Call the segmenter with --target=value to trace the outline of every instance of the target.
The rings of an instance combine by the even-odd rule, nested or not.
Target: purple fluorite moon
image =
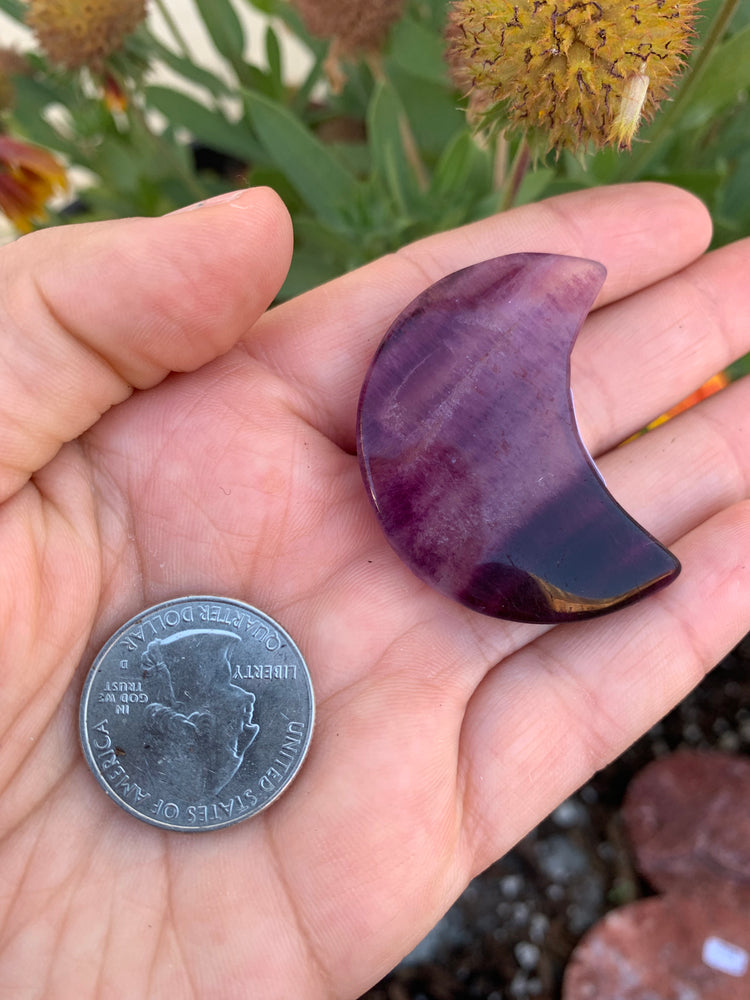
[[[388,542],[420,578],[471,609],[493,616],[534,623],[553,623],[596,616],[628,604],[668,583],[680,572],[678,560],[624,511],[607,490],[579,435],[570,391],[570,355],[576,336],[604,280],[606,269],[598,262],[550,254],[520,253],[485,261],[449,275],[418,296],[392,324],[373,360],[360,397],[357,433],[360,468]]]

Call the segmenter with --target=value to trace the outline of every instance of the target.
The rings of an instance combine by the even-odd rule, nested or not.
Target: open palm
[[[616,444],[750,347],[750,312],[744,282],[750,255],[747,242],[701,257],[709,237],[707,216],[697,201],[674,189],[649,184],[569,195],[429,239],[262,315],[283,278],[291,246],[288,218],[275,196],[264,190],[157,220],[134,220],[46,231],[1,251],[0,450],[0,983],[8,998],[356,997],[415,944],[473,876],[671,707],[750,626],[748,388],[741,382],[625,448]],[[581,430],[618,500],[680,557],[684,573],[668,590],[604,619],[551,629],[491,620],[463,609],[425,587],[400,563],[381,534],[361,483],[353,446],[356,402],[366,365],[390,321],[427,283],[475,261],[524,249],[569,253],[605,262],[609,278],[574,352],[574,391]],[[99,645],[127,618],[157,600],[194,593],[234,596],[270,613],[293,635],[308,662],[317,697],[317,723],[310,754],[295,784],[273,807],[249,821],[216,833],[174,834],[139,823],[112,804],[93,781],[77,745],[77,705],[84,676]]]

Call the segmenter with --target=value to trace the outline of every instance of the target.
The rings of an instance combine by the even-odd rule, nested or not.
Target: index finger
[[[689,193],[667,185],[648,183],[589,190],[562,195],[422,240],[280,306],[255,325],[247,341],[248,350],[301,390],[305,417],[344,449],[353,452],[356,406],[366,367],[392,320],[422,289],[450,272],[487,258],[523,251],[551,252],[596,259],[607,267],[608,275],[597,305],[612,302],[681,269],[701,254],[710,240],[710,221],[704,206]]]

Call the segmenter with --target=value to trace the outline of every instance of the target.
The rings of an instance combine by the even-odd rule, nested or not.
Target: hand
[[[276,197],[264,190],[160,219],[123,221],[43,231],[2,250],[0,382],[0,661],[0,980],[10,996],[56,998],[354,998],[416,944],[471,879],[674,705],[750,627],[750,453],[747,448],[750,390],[742,381],[623,449],[614,446],[750,347],[750,313],[746,293],[750,240],[701,257],[710,237],[706,211],[690,196],[669,187],[641,185],[571,194],[428,239],[264,314],[288,266],[289,222]],[[578,424],[615,497],[683,561],[683,573],[671,587],[626,610],[595,621],[549,629],[492,620],[465,610],[426,588],[395,557],[374,520],[354,456],[355,408],[365,367],[392,318],[429,283],[470,262],[523,249],[583,255],[606,263],[609,279],[573,353]],[[189,593],[217,593],[244,599],[278,619],[298,642],[310,666],[318,702],[317,727],[305,766],[287,794],[258,817],[217,833],[176,835],[139,823],[109,802],[88,771],[77,744],[77,707],[83,679],[97,648],[121,623],[148,604]]]

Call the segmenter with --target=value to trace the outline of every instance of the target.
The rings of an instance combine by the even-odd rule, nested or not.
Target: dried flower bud
[[[299,12],[308,30],[317,37],[334,40],[340,53],[348,55],[364,52],[376,51],[381,47],[392,24],[400,18],[405,0],[326,0],[290,0]]]
[[[146,0],[28,0],[27,24],[33,29],[41,47],[52,61],[70,69],[86,66],[101,71],[105,58],[119,48],[125,39],[146,17]]]
[[[547,147],[576,149],[590,141],[599,147],[609,143],[629,148],[642,116],[650,120],[688,55],[699,0],[571,0],[564,4],[550,0],[454,0],[449,16],[448,57],[454,82],[469,96],[469,111],[475,120],[491,124],[503,114],[510,126],[524,128],[532,139],[536,136]]]
[[[0,112],[10,109],[14,104],[15,93],[12,77],[20,75],[29,75],[30,67],[26,57],[13,48],[0,47]]]

